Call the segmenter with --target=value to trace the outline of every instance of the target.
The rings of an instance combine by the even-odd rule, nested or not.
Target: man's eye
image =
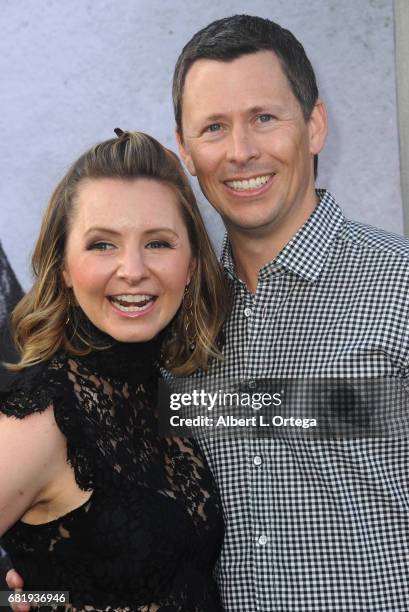
[[[273,118],[274,117],[270,114],[266,113],[258,116],[258,120],[259,119],[261,123],[265,123],[270,122]]]
[[[205,131],[210,132],[216,132],[221,130],[221,124],[217,123],[213,123],[206,127]]]
[[[171,246],[169,242],[162,240],[154,240],[149,242],[146,246],[146,248],[153,249],[155,249],[170,248]]]
[[[110,243],[102,241],[96,242],[91,244],[87,246],[87,250],[92,250],[105,251],[113,249],[114,247],[115,246]]]

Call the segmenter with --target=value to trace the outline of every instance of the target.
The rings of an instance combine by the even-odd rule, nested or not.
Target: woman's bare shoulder
[[[0,472],[0,535],[19,519],[27,509],[31,507],[41,493],[58,474],[66,462],[66,441],[55,420],[53,406],[51,405],[44,410],[32,413],[22,419],[0,413],[0,464],[2,468]]]

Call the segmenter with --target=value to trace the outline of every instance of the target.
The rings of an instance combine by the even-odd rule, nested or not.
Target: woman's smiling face
[[[72,223],[68,233],[63,274],[66,285],[71,288],[78,304],[92,323],[102,331],[121,342],[142,342],[152,339],[172,320],[181,303],[185,287],[190,281],[195,265],[189,241],[188,233],[175,192],[166,184],[153,179],[133,179],[100,178],[84,180],[79,186]]]

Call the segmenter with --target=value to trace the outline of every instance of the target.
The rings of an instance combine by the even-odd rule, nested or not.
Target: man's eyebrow
[[[204,116],[204,117],[199,120],[203,123],[210,123],[219,121],[225,118],[226,115],[222,113],[215,113],[213,114]]]
[[[261,105],[256,105],[248,108],[245,112],[249,115],[266,114],[270,114],[275,115],[273,114],[281,112],[285,109],[282,104],[272,102],[268,102]]]
[[[246,111],[250,114],[257,114],[270,113],[278,110],[282,108],[280,105],[268,103],[268,104],[253,106]]]

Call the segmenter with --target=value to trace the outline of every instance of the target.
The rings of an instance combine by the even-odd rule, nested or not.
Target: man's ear
[[[327,133],[328,125],[328,120],[326,106],[320,99],[318,99],[313,109],[310,117],[308,121],[310,149],[310,153],[315,155],[321,152],[324,145]]]
[[[175,135],[178,148],[180,156],[189,172],[192,176],[196,176],[196,172],[195,167],[187,146],[183,139],[183,136],[177,127],[175,130]]]

